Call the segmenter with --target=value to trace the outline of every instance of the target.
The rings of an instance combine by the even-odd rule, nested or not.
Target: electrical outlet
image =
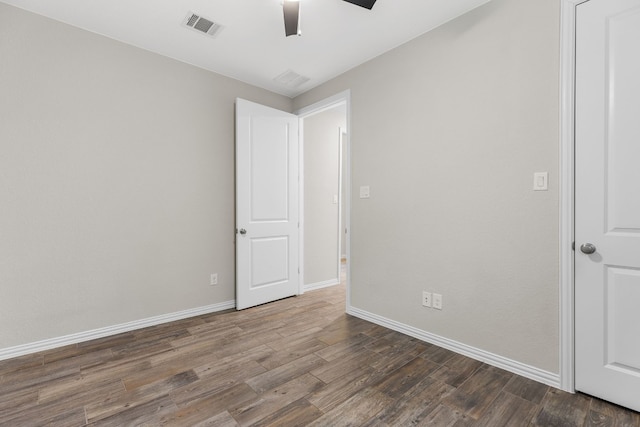
[[[442,296],[443,295],[434,293],[433,296],[433,301],[432,301],[434,310],[435,309],[442,310]]]
[[[213,286],[218,284],[218,274],[216,273],[212,273],[210,276],[210,285]]]
[[[429,292],[423,291],[422,296],[422,305],[426,307],[432,307],[432,294]]]

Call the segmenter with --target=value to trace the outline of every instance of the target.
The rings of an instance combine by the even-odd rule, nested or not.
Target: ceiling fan
[[[300,0],[283,0],[283,6],[285,30],[286,36],[296,35],[300,36],[302,33],[300,27]],[[343,0],[345,1],[362,7],[371,10],[377,0]]]

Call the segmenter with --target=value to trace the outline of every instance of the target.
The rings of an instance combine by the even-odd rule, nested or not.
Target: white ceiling
[[[341,0],[300,0],[302,36],[285,37],[281,0],[0,0],[6,3],[166,56],[288,96],[293,97],[424,33],[490,0],[378,0],[371,11]],[[225,27],[213,38],[180,26],[189,10]],[[297,88],[289,88],[274,81],[273,78],[290,69],[311,79]]]

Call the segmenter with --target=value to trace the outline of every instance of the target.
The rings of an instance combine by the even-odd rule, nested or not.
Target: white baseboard
[[[303,287],[303,292],[312,291],[310,290],[315,290],[332,286],[337,285],[340,283],[339,279],[331,279],[329,280],[323,281],[310,284],[304,284]]]
[[[560,375],[553,373],[507,358],[452,340],[419,329],[354,307],[349,306],[346,313],[354,316],[405,334],[421,340],[455,352],[530,379],[556,388],[560,388]]]
[[[2,360],[73,344],[114,335],[178,320],[225,310],[235,308],[235,300],[224,302],[167,314],[111,326],[30,343],[2,349],[0,349],[0,360]]]

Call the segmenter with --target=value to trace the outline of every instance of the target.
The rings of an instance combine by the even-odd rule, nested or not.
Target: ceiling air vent
[[[189,12],[181,24],[186,27],[207,35],[211,37],[215,37],[223,27],[221,25],[192,12]]]
[[[290,88],[296,88],[309,81],[310,78],[301,75],[291,70],[288,70],[273,79],[280,84],[286,86]]]

